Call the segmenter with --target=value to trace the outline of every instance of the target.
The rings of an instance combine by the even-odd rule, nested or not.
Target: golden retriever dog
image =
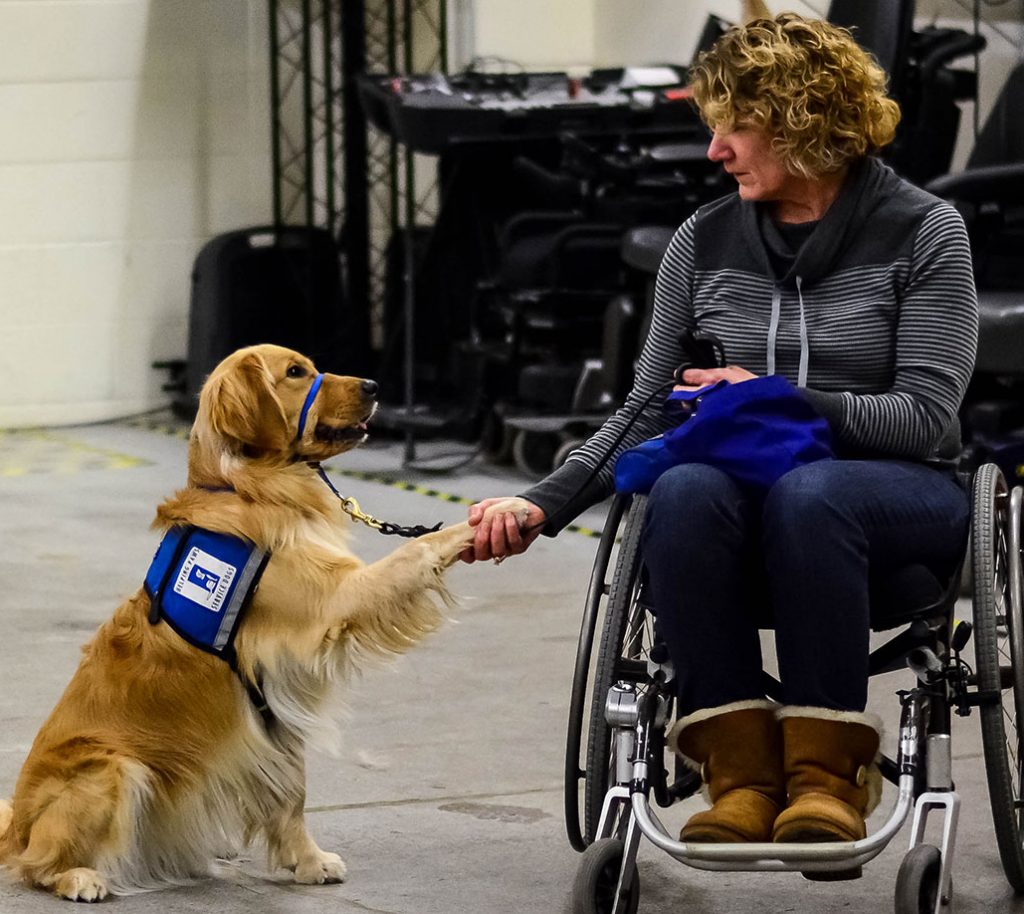
[[[208,874],[214,858],[231,855],[256,838],[266,841],[270,866],[290,869],[299,884],[342,882],[346,867],[339,856],[319,849],[304,824],[304,747],[338,732],[331,699],[359,660],[402,653],[439,626],[450,597],[441,578],[473,536],[466,522],[407,541],[381,560],[365,565],[346,546],[347,517],[338,498],[318,474],[319,462],[359,445],[376,404],[374,382],[328,374],[320,376],[309,358],[279,346],[261,345],[240,350],[223,360],[204,385],[189,445],[187,486],[158,506],[155,529],[194,527],[240,537],[271,555],[235,633],[235,664],[188,643],[160,617],[151,621],[149,592],[143,587],[119,607],[85,647],[78,670],[33,743],[10,804],[0,802],[0,863],[27,882],[79,902],[186,881]]]

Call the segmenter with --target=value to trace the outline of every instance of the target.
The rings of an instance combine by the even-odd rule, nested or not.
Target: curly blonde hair
[[[765,131],[772,139],[773,148],[789,171],[809,177],[835,172],[854,160],[879,150],[892,141],[901,115],[897,103],[886,96],[886,74],[873,58],[856,43],[850,32],[822,20],[806,19],[794,13],[783,13],[772,19],[757,19],[726,32],[709,51],[701,54],[689,72],[694,99],[703,121],[714,130],[731,131],[739,125],[752,125]]]

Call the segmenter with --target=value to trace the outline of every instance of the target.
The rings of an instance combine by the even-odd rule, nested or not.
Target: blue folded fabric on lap
[[[625,494],[648,493],[658,477],[670,467],[691,462],[714,466],[731,476],[737,483],[756,494],[764,494],[782,475],[804,464],[833,457],[829,425],[795,386],[778,374],[735,383],[721,381],[695,391],[672,391],[665,404],[689,404],[689,409],[680,425],[621,454],[615,464],[615,491]]]

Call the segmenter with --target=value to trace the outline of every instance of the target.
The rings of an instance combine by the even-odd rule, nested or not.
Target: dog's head
[[[200,394],[196,428],[223,440],[233,452],[248,456],[262,456],[321,461],[359,445],[366,437],[366,423],[376,409],[377,383],[364,379],[319,373],[310,358],[278,345],[265,344],[240,349],[223,360],[209,376]]]

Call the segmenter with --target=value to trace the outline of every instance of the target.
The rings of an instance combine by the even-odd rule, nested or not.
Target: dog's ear
[[[211,428],[216,433],[262,450],[281,451],[286,449],[290,440],[288,420],[274,389],[272,375],[259,353],[249,352],[227,370],[211,378],[202,391],[201,406],[205,405]]]

